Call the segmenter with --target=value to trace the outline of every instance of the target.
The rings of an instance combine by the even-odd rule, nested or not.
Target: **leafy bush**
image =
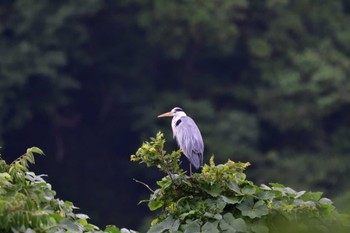
[[[109,226],[103,231],[88,222],[88,216],[84,214],[77,214],[73,212],[76,208],[73,203],[55,198],[55,192],[49,183],[45,182],[42,175],[38,175],[28,170],[28,163],[34,163],[34,153],[43,155],[43,153],[38,147],[31,147],[24,154],[9,165],[2,159],[0,159],[0,232],[4,233],[13,232],[37,233],[64,232],[76,233],[89,232],[101,232],[120,233],[121,231],[114,226]],[[123,229],[125,233],[130,231]]]
[[[322,197],[322,192],[296,191],[291,188],[275,183],[257,186],[251,181],[247,180],[244,170],[251,164],[229,161],[225,164],[215,165],[213,156],[210,160],[209,165],[204,165],[201,173],[197,173],[190,177],[178,166],[182,150],[175,151],[169,154],[163,149],[165,141],[162,133],[158,133],[156,138],[151,138],[151,142],[145,142],[135,155],[130,156],[132,161],[144,163],[148,166],[155,166],[168,175],[156,183],[160,187],[153,191],[149,199],[142,202],[147,202],[151,211],[161,209],[161,211],[153,221],[148,233],[175,232],[206,232],[210,233],[221,232],[271,233],[290,232],[345,232],[350,232],[350,219],[348,215],[338,213],[330,199]]]

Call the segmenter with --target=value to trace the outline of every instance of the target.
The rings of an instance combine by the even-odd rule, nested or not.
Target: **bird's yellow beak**
[[[158,116],[158,118],[165,117],[169,117],[173,116],[173,113],[171,112],[167,112],[165,113],[164,113]]]

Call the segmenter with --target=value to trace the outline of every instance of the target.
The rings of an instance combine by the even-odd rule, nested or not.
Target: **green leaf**
[[[243,216],[247,216],[253,219],[256,218],[269,214],[267,213],[269,212],[267,206],[263,203],[265,202],[261,200],[255,203],[254,202],[253,198],[246,198],[242,203],[237,206],[238,209],[241,210]]]
[[[165,222],[164,220],[163,222],[156,224],[152,226],[151,227],[147,232],[148,233],[162,233],[167,230],[169,230],[169,227]]]
[[[186,224],[184,229],[184,233],[196,233],[200,232],[200,226],[197,221],[193,221],[191,222]]]
[[[269,183],[272,187],[277,188],[285,188],[285,186],[281,184],[277,183]]]
[[[36,147],[31,147],[29,150],[34,153],[41,154],[39,155],[44,155],[44,153],[40,148]]]
[[[0,173],[0,181],[4,182],[3,181],[3,180],[7,180],[11,181],[12,179],[12,178],[9,173],[3,172],[4,173]]]
[[[190,211],[180,214],[179,219],[182,220],[186,218],[188,216],[194,215],[196,212],[196,210],[190,210]]]
[[[112,225],[108,225],[103,232],[114,233],[121,233],[119,229],[120,228],[115,227],[117,226]]]
[[[230,181],[228,184],[228,188],[233,191],[239,194],[243,194],[242,193],[237,183],[233,181]]]
[[[299,191],[298,193],[297,191],[295,198],[299,198],[305,194],[307,192],[305,191]]]
[[[246,224],[244,220],[241,218],[235,219],[231,213],[226,213],[223,217],[223,218],[219,223],[219,227],[220,225],[221,232],[231,233],[240,232],[247,232],[248,229]]]
[[[264,200],[272,200],[275,196],[276,195],[272,192],[266,191],[261,191],[263,192],[259,192],[257,196],[259,199]]]
[[[241,189],[242,194],[247,195],[252,195],[256,193],[256,188],[252,186],[248,185],[244,187]]]
[[[89,219],[89,216],[85,214],[76,214],[76,217],[82,219]]]
[[[326,198],[322,198],[318,201],[322,204],[327,205],[332,205],[333,203],[330,199]]]
[[[68,230],[72,232],[81,232],[83,228],[83,227],[80,223],[71,221],[69,219],[65,218],[64,219],[63,218],[59,224],[63,226]]]
[[[217,185],[213,185],[206,187],[204,190],[205,192],[209,194],[213,197],[215,197],[219,196],[220,193],[221,195],[222,190],[221,186]]]
[[[283,192],[286,194],[297,195],[297,192],[293,189],[289,187],[287,187],[283,189]]]
[[[50,216],[52,219],[52,221],[56,221],[54,222],[58,223],[64,218],[60,215],[55,213],[51,213],[53,214],[50,214]]]
[[[218,220],[221,220],[222,219],[222,215],[218,213],[216,214],[211,213],[207,212],[205,212],[204,215],[206,217]]]
[[[148,206],[151,211],[153,211],[163,206],[164,202],[159,200],[153,199],[148,202]]]
[[[302,196],[300,197],[302,200],[307,201],[309,200],[314,201],[319,201],[323,193],[321,192],[307,192]]]
[[[237,197],[230,197],[224,196],[222,195],[221,197],[223,201],[227,203],[228,204],[236,204],[240,202],[240,199]]]
[[[176,219],[174,223],[172,225],[170,229],[170,232],[174,232],[178,230],[180,225],[180,223],[179,219]]]
[[[180,224],[179,220],[176,220],[172,217],[170,216],[165,219],[165,220],[160,223],[154,225],[149,229],[148,233],[161,233],[168,230],[168,231],[173,232],[178,230]]]
[[[267,191],[272,190],[270,187],[264,184],[261,184],[260,188],[263,190],[269,190]]]
[[[201,233],[219,233],[220,231],[218,229],[218,221],[214,221],[216,222],[207,222],[203,225],[201,229]]]
[[[135,231],[131,230],[124,228],[123,228],[119,231],[122,233],[138,233]],[[175,231],[174,233],[176,233]]]

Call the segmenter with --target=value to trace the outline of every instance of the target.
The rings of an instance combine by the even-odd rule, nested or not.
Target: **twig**
[[[19,157],[12,162],[9,166],[11,167],[12,166],[17,162],[21,160],[27,153],[25,153]]]
[[[153,190],[145,183],[135,179],[134,177],[133,179],[134,181],[143,185],[147,188],[153,193],[156,191]]]

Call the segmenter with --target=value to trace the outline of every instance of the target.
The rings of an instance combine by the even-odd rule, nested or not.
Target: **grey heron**
[[[173,133],[173,137],[176,137],[177,142],[184,155],[187,157],[190,163],[190,176],[192,176],[192,164],[197,170],[203,163],[203,159],[204,145],[202,137],[200,131],[198,127],[191,117],[187,116],[185,112],[179,107],[175,107],[169,112],[163,113],[157,117],[173,117],[171,124]]]

